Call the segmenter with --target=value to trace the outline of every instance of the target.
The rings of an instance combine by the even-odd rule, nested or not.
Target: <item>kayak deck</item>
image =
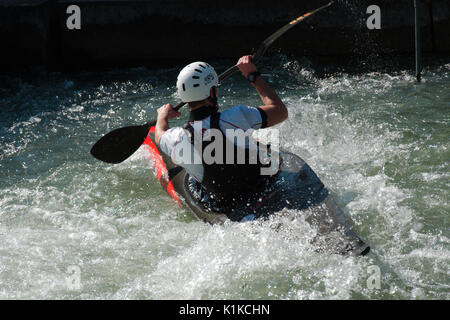
[[[156,176],[163,187],[169,194],[181,207],[186,204],[200,220],[211,223],[222,223],[228,220],[237,221],[247,221],[260,218],[265,218],[285,208],[308,215],[305,220],[318,232],[313,242],[318,251],[329,251],[341,254],[364,255],[370,251],[370,247],[361,240],[353,229],[350,222],[318,177],[305,161],[296,155],[289,152],[280,152],[281,162],[280,170],[273,182],[264,190],[257,194],[250,196],[248,202],[244,204],[226,208],[215,207],[211,202],[204,198],[197,183],[186,172],[183,168],[172,163],[171,159],[159,150],[154,141],[154,127],[152,127],[144,144],[148,146],[150,161],[152,161]]]

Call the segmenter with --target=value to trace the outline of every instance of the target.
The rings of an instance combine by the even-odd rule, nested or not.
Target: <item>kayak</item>
[[[305,161],[298,156],[286,151],[280,151],[280,169],[278,173],[266,187],[254,194],[248,195],[248,201],[244,204],[226,208],[215,206],[213,201],[205,196],[199,183],[188,174],[184,168],[173,163],[170,158],[161,151],[155,142],[154,136],[155,128],[154,125],[143,143],[156,176],[164,190],[168,193],[181,208],[188,207],[199,219],[212,224],[223,223],[230,220],[240,222],[266,218],[286,208],[297,214],[307,213],[306,221],[318,232],[313,241],[317,251],[326,251],[346,255],[365,255],[370,251],[370,247],[362,240],[358,236],[353,229],[349,220],[338,206],[332,196],[314,172]]]

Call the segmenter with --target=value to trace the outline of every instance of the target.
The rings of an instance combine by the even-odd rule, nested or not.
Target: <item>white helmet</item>
[[[183,68],[179,74],[177,80],[177,88],[178,94],[182,102],[191,102],[203,100],[210,96],[210,88],[219,84],[217,73],[215,71],[208,63],[202,62],[194,62]]]

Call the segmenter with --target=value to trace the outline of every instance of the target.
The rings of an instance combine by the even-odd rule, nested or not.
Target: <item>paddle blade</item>
[[[90,150],[91,155],[100,160],[109,163],[116,164],[122,162],[132,155],[142,144],[147,137],[150,127],[156,123],[154,122],[150,122],[144,125],[125,127],[116,129],[110,132],[97,141]]]

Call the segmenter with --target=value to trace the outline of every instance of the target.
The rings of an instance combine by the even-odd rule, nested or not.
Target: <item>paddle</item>
[[[114,164],[122,162],[132,155],[142,144],[146,138],[151,127],[156,124],[156,119],[143,125],[130,126],[119,128],[112,131],[105,135],[96,142],[89,152],[97,159],[105,162]],[[326,5],[305,14],[293,20],[281,28],[264,40],[253,56],[253,61],[257,64],[272,43],[287,31],[308,17],[332,5],[333,0]],[[219,75],[219,83],[226,79],[239,70],[236,65],[231,67]],[[187,103],[182,102],[173,107],[177,111]]]

